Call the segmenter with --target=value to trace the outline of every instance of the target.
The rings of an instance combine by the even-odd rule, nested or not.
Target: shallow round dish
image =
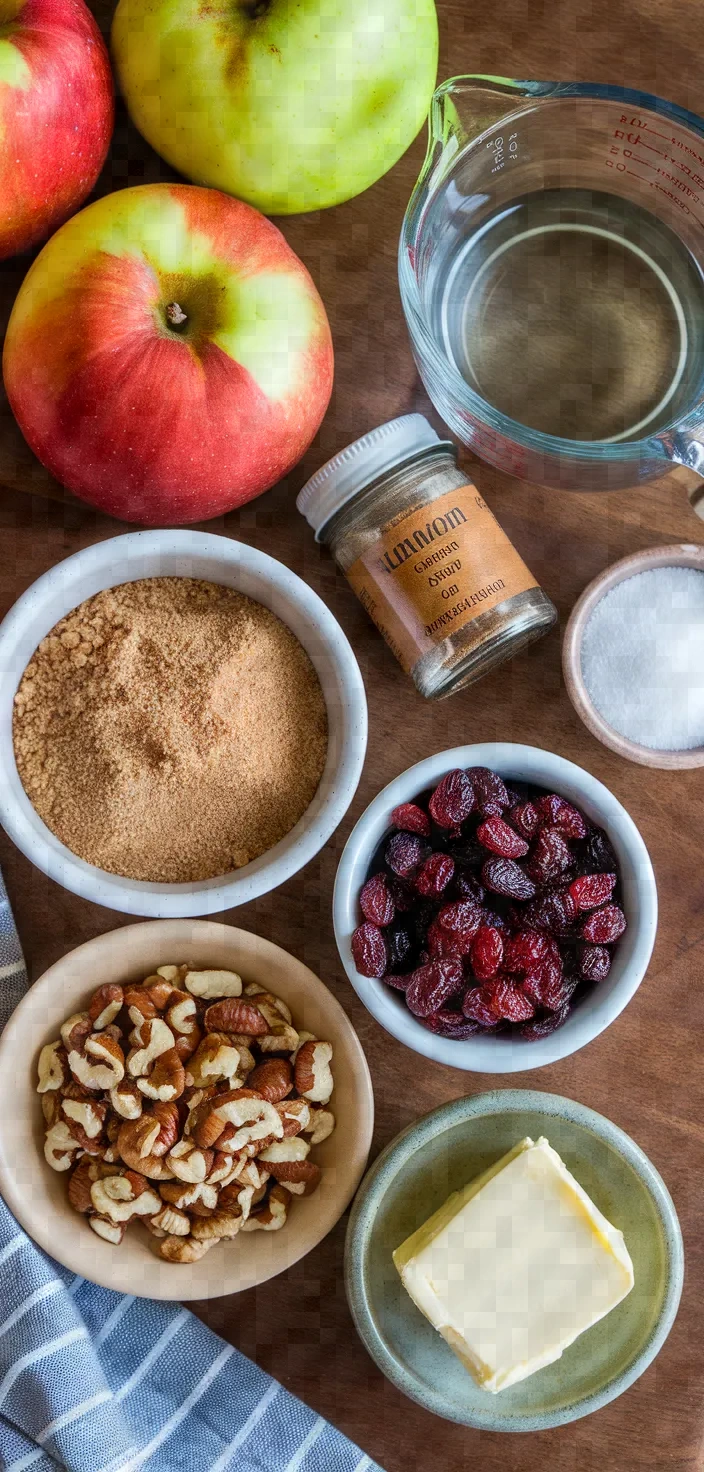
[[[357,1194],[347,1232],[345,1273],[348,1299],[359,1335],[380,1369],[402,1391],[438,1416],[490,1431],[532,1431],[550,1428],[589,1414],[619,1396],[643,1373],[663,1345],[677,1313],[684,1273],[682,1238],[675,1208],[662,1179],[639,1147],[613,1123],[575,1101],[540,1092],[507,1089],[463,1098],[439,1108],[400,1134],[374,1163]],[[392,1252],[443,1203],[447,1196],[485,1170],[524,1136],[546,1136],[606,1218],[622,1230],[634,1265],[635,1285],[628,1297],[566,1350],[560,1360],[495,1396],[476,1387],[468,1372],[406,1294],[392,1260]]]
[[[576,1052],[610,1025],[631,999],[646,972],[654,944],[657,922],[657,892],[650,857],[634,822],[612,793],[588,772],[555,754],[536,748],[505,743],[488,743],[454,748],[437,754],[406,770],[378,794],[357,823],[342,854],[336,878],[333,905],[335,934],[340,956],[351,983],[370,1012],[392,1035],[426,1057],[474,1072],[513,1073],[547,1065]],[[530,782],[573,801],[591,821],[606,829],[619,859],[628,928],[616,949],[609,976],[576,1006],[562,1026],[548,1037],[529,1042],[509,1037],[474,1036],[462,1042],[441,1038],[429,1032],[407,1008],[401,995],[380,981],[362,976],[355,968],[351,950],[351,935],[360,921],[358,897],[378,845],[389,828],[392,808],[435,786],[450,769],[487,765],[507,780]]]
[[[276,888],[305,866],[323,847],[342,820],[356,790],[364,762],[367,734],[367,709],[363,682],[354,653],[339,624],[319,597],[282,563],[243,543],[225,537],[188,530],[159,530],[126,534],[81,550],[44,574],[21,596],[0,625],[0,822],[21,851],[43,872],[73,893],[120,912],[151,917],[178,917],[216,913],[249,901]],[[318,790],[301,819],[282,840],[251,863],[230,874],[197,882],[170,884],[131,880],[102,870],[78,858],[44,824],[24,791],[15,763],[12,736],[13,700],[23,672],[38,645],[60,619],[95,593],[124,582],[155,576],[181,576],[207,580],[232,588],[267,606],[293,631],[309,655],[319,677],[327,708],[329,731],[327,759]]]
[[[602,597],[620,583],[640,573],[665,566],[691,567],[704,572],[704,547],[693,544],[671,544],[648,549],[625,557],[614,564],[590,583],[575,604],[565,631],[562,650],[562,665],[567,693],[576,712],[591,734],[617,754],[633,762],[659,769],[682,770],[704,765],[704,746],[684,750],[659,750],[645,747],[620,734],[603,718],[591,699],[582,674],[581,660],[582,640],[587,623]]]
[[[136,924],[102,935],[64,956],[34,984],[13,1014],[0,1039],[0,1192],[13,1213],[37,1243],[67,1268],[113,1290],[167,1300],[202,1299],[234,1293],[254,1286],[286,1269],[311,1250],[330,1231],[348,1205],[366,1166],[373,1124],[373,1095],[368,1067],[361,1045],[342,1008],[321,981],[297,959],[263,938],[216,922],[178,920]],[[217,1245],[197,1264],[170,1264],[156,1256],[146,1228],[132,1224],[118,1248],[100,1240],[68,1205],[65,1175],[50,1170],[43,1158],[43,1120],[39,1097],[35,1091],[37,1057],[42,1045],[58,1036],[59,1024],[85,1004],[96,985],[141,979],[161,965],[177,962],[234,969],[247,981],[258,981],[288,1002],[298,1027],[332,1042],[335,1086],[331,1104],[337,1122],[335,1131],[313,1154],[324,1175],[318,1191],[309,1198],[295,1198],[286,1226],[277,1233],[255,1232]]]

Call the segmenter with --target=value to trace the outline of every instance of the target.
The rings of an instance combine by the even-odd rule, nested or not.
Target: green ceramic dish
[[[358,1192],[348,1227],[345,1270],[348,1299],[359,1334],[375,1362],[396,1386],[429,1410],[448,1419],[491,1431],[530,1431],[550,1428],[589,1414],[619,1396],[643,1373],[660,1349],[674,1321],[681,1293],[684,1269],[682,1239],[675,1208],[663,1181],[638,1146],[613,1123],[573,1100],[537,1091],[508,1089],[462,1098],[434,1111],[399,1135],[376,1160]],[[622,1230],[634,1264],[635,1285],[629,1296],[599,1323],[585,1332],[556,1363],[495,1396],[480,1389],[405,1293],[392,1261],[392,1251],[454,1191],[488,1167],[523,1137],[545,1135],[605,1216]]]

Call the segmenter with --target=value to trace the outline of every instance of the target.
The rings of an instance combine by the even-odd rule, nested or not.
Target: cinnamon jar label
[[[387,528],[349,568],[347,579],[405,671],[409,673],[420,658],[480,615],[538,584],[472,482],[419,507]]]

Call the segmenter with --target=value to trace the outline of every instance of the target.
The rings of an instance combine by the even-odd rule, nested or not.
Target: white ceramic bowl
[[[44,574],[20,597],[0,626],[0,822],[20,850],[49,877],[83,898],[128,914],[152,917],[186,917],[211,914],[240,905],[276,888],[301,869],[324,846],[341,821],[357,788],[366,752],[367,712],[363,682],[353,650],[339,625],[320,598],[282,563],[243,543],[217,535],[186,530],[157,530],[126,534],[81,550]],[[256,860],[231,874],[193,883],[171,884],[130,880],[99,869],[77,857],[51,833],[36,812],[23,789],[15,764],[12,739],[13,699],[25,667],[40,642],[62,617],[95,593],[124,582],[161,575],[194,577],[231,587],[268,607],[290,627],[310,656],[321,683],[328,712],[329,740],[325,769],[313,801],[290,833]]]
[[[224,924],[199,920],[166,920],[125,926],[92,939],[61,958],[34,983],[15,1010],[0,1039],[0,1190],[6,1203],[37,1243],[66,1267],[114,1291],[162,1299],[203,1299],[244,1291],[289,1268],[323,1239],[346,1209],[364,1172],[372,1136],[374,1108],[372,1084],[362,1046],[345,1012],[322,981],[297,959],[262,937]],[[67,1203],[67,1177],[48,1168],[43,1156],[44,1124],[36,1084],[36,1063],[41,1046],[57,1037],[62,1022],[86,1004],[97,984],[139,980],[177,959],[197,967],[222,967],[238,971],[246,982],[262,983],[289,1004],[296,1026],[332,1043],[334,1087],[331,1105],[337,1123],[332,1134],[312,1155],[324,1174],[318,1191],[306,1199],[296,1199],[284,1229],[276,1233],[256,1232],[217,1245],[207,1256],[194,1264],[172,1264],[157,1256],[145,1227],[133,1224],[118,1249],[95,1235]]]
[[[554,754],[533,747],[504,743],[485,743],[443,751],[411,767],[384,788],[364,812],[348,840],[338,868],[333,903],[335,937],[348,978],[367,1008],[388,1032],[423,1056],[470,1071],[495,1074],[520,1072],[552,1063],[577,1051],[608,1027],[628,1003],[645,975],[654,944],[657,922],[657,893],[652,866],[645,844],[630,816],[609,790],[583,769]],[[555,1033],[535,1041],[478,1035],[460,1042],[430,1034],[406,1007],[402,995],[380,981],[362,976],[356,969],[351,952],[351,935],[360,921],[358,897],[377,846],[389,828],[392,808],[434,786],[449,770],[474,766],[488,766],[506,779],[533,783],[573,801],[591,821],[607,830],[619,861],[628,928],[616,949],[609,977],[586,996]]]

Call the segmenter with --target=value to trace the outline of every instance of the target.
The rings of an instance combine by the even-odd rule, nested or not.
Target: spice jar
[[[427,698],[442,698],[466,686],[546,633],[558,615],[471,481],[457,466],[455,445],[441,440],[423,415],[413,414],[397,418],[362,437],[325,464],[303,487],[296,504],[315,531],[316,539],[329,547],[357,595],[405,671],[411,675],[419,692]]]

